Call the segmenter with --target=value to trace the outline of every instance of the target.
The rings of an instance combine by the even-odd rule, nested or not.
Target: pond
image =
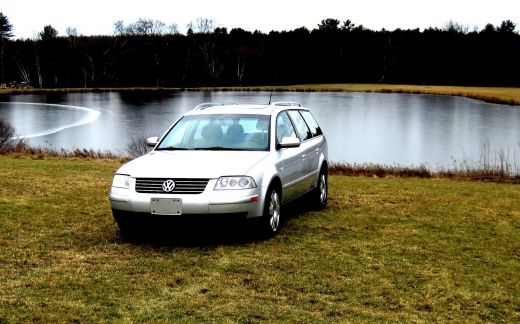
[[[494,151],[502,151],[514,157],[520,140],[520,107],[491,104],[461,97],[425,95],[365,93],[321,92],[275,92],[271,101],[295,101],[310,109],[320,124],[328,139],[330,160],[338,162],[361,163],[374,163],[406,166],[426,164],[431,169],[452,165],[454,160],[468,159],[477,160],[481,158],[483,145],[487,145]],[[160,135],[182,114],[203,102],[269,103],[270,92],[146,92],[121,92],[4,95],[0,97],[0,117],[12,124],[19,135],[28,137],[30,145],[69,149],[82,148],[123,152],[132,139],[144,136]]]

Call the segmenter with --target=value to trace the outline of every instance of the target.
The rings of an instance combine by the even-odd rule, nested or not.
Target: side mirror
[[[300,141],[298,138],[294,137],[283,137],[281,142],[279,145],[280,148],[286,148],[295,147],[299,147],[300,145]]]
[[[146,139],[146,145],[150,147],[155,147],[157,145],[158,141],[159,138],[157,137],[150,137]]]

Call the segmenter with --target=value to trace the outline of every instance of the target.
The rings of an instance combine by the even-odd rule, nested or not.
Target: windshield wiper
[[[157,150],[190,150],[187,148],[180,148],[171,146],[170,147],[160,148],[155,149]]]
[[[207,147],[199,148],[195,148],[195,150],[213,150],[230,151],[240,151],[244,149],[240,148],[233,148],[217,146],[212,146],[214,147]]]

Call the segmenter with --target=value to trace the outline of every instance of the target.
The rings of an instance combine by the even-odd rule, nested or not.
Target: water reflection
[[[310,108],[324,130],[329,140],[329,152],[332,160],[345,162],[414,165],[425,163],[434,168],[439,165],[449,166],[453,158],[458,159],[465,157],[478,160],[483,143],[488,143],[492,148],[516,150],[520,137],[520,109],[516,107],[489,104],[471,99],[446,96],[398,94],[351,93],[284,92],[273,94],[272,101],[297,101]],[[13,124],[19,133],[27,135],[47,135],[30,138],[31,145],[53,146],[57,148],[89,148],[118,151],[124,150],[132,138],[151,135],[160,135],[182,114],[203,102],[268,103],[270,93],[264,92],[135,92],[78,93],[42,95],[13,95],[0,97],[0,116]],[[71,109],[71,107],[86,107],[92,110]],[[94,118],[94,112],[99,115]]]

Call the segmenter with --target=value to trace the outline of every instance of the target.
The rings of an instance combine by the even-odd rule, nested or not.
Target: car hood
[[[153,151],[134,160],[126,164],[119,169],[116,173],[129,175],[135,178],[216,178],[222,176],[245,175],[252,167],[268,156],[271,152],[245,151]]]

